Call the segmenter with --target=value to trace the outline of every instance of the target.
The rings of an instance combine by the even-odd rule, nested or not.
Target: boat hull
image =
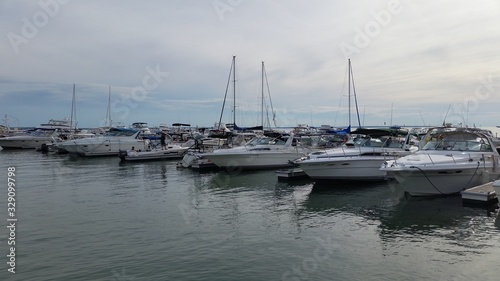
[[[128,150],[128,151],[121,150],[119,153],[119,156],[122,161],[149,161],[158,160],[177,159],[181,159],[189,148],[184,148],[173,149],[161,150],[143,151],[141,152]]]
[[[407,193],[412,196],[430,196],[449,195],[456,194],[466,189],[470,188],[498,179],[500,174],[489,169],[477,169],[477,167],[463,168],[456,167],[458,168],[452,169],[435,170],[429,171],[419,169],[399,171],[392,171],[390,172],[405,191]]]
[[[394,177],[405,191],[412,196],[434,196],[455,194],[467,189],[498,179],[500,173],[498,157],[490,155],[461,153],[453,155],[449,154],[427,154],[423,153],[414,155],[394,161],[390,161],[385,163],[381,166],[381,170],[386,172],[389,176]]]
[[[220,153],[220,154],[211,153],[204,156],[217,166],[221,168],[240,170],[268,169],[277,168],[291,167],[295,165],[290,162],[304,155],[293,152],[283,152],[279,151],[277,152],[260,153],[238,154],[239,153],[231,154]]]
[[[140,139],[127,138],[119,139],[112,138],[94,137],[95,138],[73,140],[62,142],[57,145],[58,149],[61,149],[69,153],[73,154],[77,154],[83,156],[117,156],[120,150],[145,149],[147,145],[145,141]]]
[[[337,158],[317,159],[313,159],[299,162],[299,165],[306,174],[311,178],[317,180],[341,180],[364,181],[382,181],[386,179],[386,172],[380,171],[380,167],[386,158],[382,157],[335,157]]]
[[[54,140],[50,137],[36,137],[16,136],[8,137],[0,138],[0,146],[4,149],[37,149],[41,148],[42,144],[44,144],[52,142]]]

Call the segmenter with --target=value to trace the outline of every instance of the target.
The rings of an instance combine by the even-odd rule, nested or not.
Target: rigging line
[[[221,113],[218,125],[217,130],[220,130],[224,110],[227,96],[230,83],[231,76],[234,65],[235,56],[233,56],[233,61],[232,61],[229,73],[228,81],[226,87],[225,94],[222,107]]]
[[[451,107],[451,103],[448,108],[444,118],[443,122],[442,126],[443,124],[443,128],[446,124],[446,119],[448,114]]]
[[[352,66],[351,64],[350,70],[352,83],[353,92],[355,103],[356,110],[357,116],[359,127],[361,127],[361,123],[360,121],[358,105],[356,92],[355,87],[354,79],[353,75]]]
[[[263,64],[263,67],[264,71],[263,71],[266,83],[268,93],[271,109],[271,111],[273,115],[273,120],[272,118],[275,127],[277,127],[276,124],[276,114],[273,107],[270,91],[270,89],[267,76],[267,72],[265,71],[265,67]]]

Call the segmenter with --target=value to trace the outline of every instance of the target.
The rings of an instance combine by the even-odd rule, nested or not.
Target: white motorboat
[[[306,157],[295,161],[306,174],[311,178],[315,180],[338,180],[361,181],[372,181],[385,180],[385,172],[380,171],[380,165],[385,161],[398,158],[411,153],[404,145],[408,132],[404,130],[394,129],[359,129],[351,133],[359,136],[353,138],[341,146],[311,153]]]
[[[41,148],[42,144],[60,141],[58,134],[58,130],[52,130],[54,129],[46,130],[42,129],[38,129],[28,133],[20,135],[10,136],[0,138],[0,146],[4,149],[34,149]]]
[[[437,127],[429,129],[425,137],[422,141],[423,147],[415,153],[396,160],[388,161],[382,164],[381,170],[393,176],[405,190],[409,194],[413,196],[427,196],[455,194],[469,188],[499,179],[500,173],[499,154],[491,137],[488,133],[478,129]]]
[[[0,137],[0,146],[4,149],[40,149],[43,144],[52,143],[61,141],[62,137],[66,137],[71,131],[71,121],[67,119],[58,120],[54,119],[50,119],[47,123],[43,123],[36,127],[22,132],[18,132],[14,135],[9,135],[5,137]]]
[[[215,150],[211,153],[206,153],[202,156],[216,165],[221,168],[228,168],[240,170],[278,168],[293,166],[292,160],[305,156],[309,152],[303,147],[293,145],[293,134],[287,137],[286,141],[282,138],[267,137],[265,136],[255,137],[246,144],[241,146],[225,149],[219,149]]]
[[[56,145],[58,149],[66,152],[83,156],[103,156],[118,155],[119,151],[122,150],[139,149],[144,150],[148,149],[149,141],[138,137],[140,131],[122,128],[110,128],[105,134],[93,137],[74,139],[61,142]]]
[[[122,161],[141,161],[156,160],[175,159],[179,159],[183,158],[184,154],[191,148],[189,147],[171,144],[166,146],[166,149],[162,149],[158,148],[157,149],[147,150],[143,151],[135,149],[135,147],[129,150],[120,150],[119,156]]]

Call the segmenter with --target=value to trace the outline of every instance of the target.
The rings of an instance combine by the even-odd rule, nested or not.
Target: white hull
[[[311,178],[317,180],[343,180],[366,181],[377,181],[385,180],[386,173],[380,170],[380,165],[388,158],[380,157],[372,157],[356,156],[354,157],[344,157],[321,159],[317,159],[301,162],[299,164],[303,171]]]
[[[0,146],[4,149],[34,149],[41,148],[42,144],[51,143],[54,139],[51,137],[46,137],[26,136],[14,136],[8,137],[0,138]]]
[[[444,152],[434,152],[430,154],[422,152],[394,161],[387,162],[382,165],[381,170],[386,172],[390,176],[394,177],[405,191],[412,196],[426,196],[449,195],[458,193],[466,189],[471,188],[498,179],[500,175],[499,161],[497,156],[480,153],[455,152],[453,155],[446,151]]]
[[[205,157],[219,167],[223,168],[240,169],[264,169],[288,167],[293,166],[290,162],[305,155],[294,151],[249,151],[252,153],[218,153],[220,154],[212,153],[206,154]]]
[[[169,148],[165,150],[157,149],[149,151],[133,151],[129,150],[125,151],[120,151],[119,156],[124,161],[143,161],[154,160],[177,159],[181,159],[189,148],[190,147],[178,147],[176,148]]]
[[[456,167],[454,170],[450,169],[446,169],[439,171],[421,171],[416,169],[411,171],[396,171],[390,172],[407,193],[413,196],[431,196],[456,194],[464,190],[498,179],[499,175],[499,172],[494,172],[490,169],[478,169],[474,166],[469,168],[463,168]]]
[[[77,154],[83,156],[117,156],[120,150],[145,149],[146,147],[146,143],[144,140],[132,138],[108,137],[103,137],[99,137],[71,140],[62,142],[57,145],[58,148],[67,151],[68,153]]]
[[[303,159],[297,162],[307,175],[313,179],[318,180],[341,180],[364,181],[381,181],[386,179],[386,172],[380,171],[380,167],[384,161],[393,160],[405,155],[411,154],[410,152],[399,148],[367,147],[350,147],[343,146],[323,151],[318,151],[310,154],[307,159]]]

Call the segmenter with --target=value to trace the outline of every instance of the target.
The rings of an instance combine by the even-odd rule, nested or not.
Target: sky
[[[95,0],[0,0],[0,114],[7,125],[25,127],[36,126],[51,119],[73,118],[81,128],[98,127],[106,124],[108,110],[114,124],[129,125],[134,122],[146,122],[151,126],[181,122],[201,127],[212,126],[219,121],[247,126],[266,125],[289,127],[301,124],[312,126],[328,125],[339,127],[350,125],[377,126],[386,125],[419,126],[440,125],[444,122],[472,126],[500,126],[500,3],[496,0],[470,1],[361,0],[357,1],[321,0],[306,1],[292,0],[171,0],[167,1]],[[353,83],[349,92],[347,60],[351,60]],[[235,78],[230,70],[235,55]]]

